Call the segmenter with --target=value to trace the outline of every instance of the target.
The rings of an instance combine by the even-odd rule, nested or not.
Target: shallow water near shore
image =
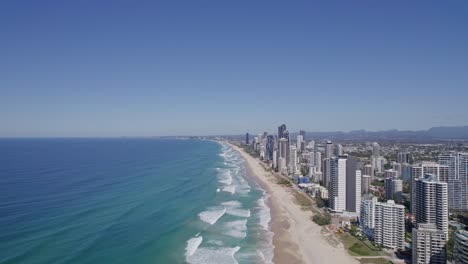
[[[267,194],[248,176],[245,162],[238,153],[227,145],[211,141],[189,140],[128,139],[1,139],[0,147],[0,263],[268,263],[273,257],[272,244],[272,233],[267,229],[271,213],[266,205]]]

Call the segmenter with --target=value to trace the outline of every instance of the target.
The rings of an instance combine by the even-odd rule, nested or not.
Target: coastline
[[[322,227],[314,223],[311,219],[313,215],[312,211],[302,209],[295,203],[295,199],[293,191],[289,190],[278,184],[275,176],[268,172],[261,166],[257,160],[240,148],[228,142],[225,142],[242,156],[246,160],[249,173],[254,179],[270,196],[268,203],[271,213],[270,227],[273,234],[274,255],[273,260],[274,263],[323,263],[325,259],[329,263],[360,263],[356,259],[349,255],[341,245],[336,247],[331,245],[322,234]]]

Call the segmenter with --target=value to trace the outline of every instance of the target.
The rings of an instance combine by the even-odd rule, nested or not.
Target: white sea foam
[[[230,194],[234,194],[236,191],[236,186],[230,185],[228,186],[224,186],[222,189],[222,191],[232,193]]]
[[[261,226],[264,230],[269,230],[269,223],[271,220],[270,208],[265,204],[265,197],[258,200],[257,199],[257,203],[260,208],[259,213],[259,222]]]
[[[265,235],[264,236],[266,245],[261,247],[257,250],[257,254],[262,258],[262,263],[272,263],[273,258],[274,254],[274,246],[272,242],[273,234],[269,228],[269,224],[271,220],[270,208],[266,204],[265,200],[269,199],[269,195],[264,192],[264,196],[257,201],[258,209],[259,224]]]
[[[210,240],[206,243],[218,246],[223,246],[224,244],[224,242],[220,240]]]
[[[225,214],[226,210],[226,208],[225,207],[221,207],[217,206],[219,207],[211,207],[206,211],[199,213],[199,216],[201,220],[210,224],[211,225],[215,224],[218,220],[220,218]]]
[[[238,201],[228,201],[221,204],[226,207],[226,213],[230,215],[241,217],[245,217],[247,218],[251,216],[250,210],[248,209],[242,209],[242,204]]]
[[[223,172],[219,174],[218,178],[219,178],[218,182],[221,183],[228,185],[232,185],[232,179],[233,181],[230,170],[223,170]]]
[[[218,187],[216,191],[219,192],[220,192],[220,189]]]
[[[200,248],[192,255],[186,258],[187,262],[194,264],[217,264],[221,263],[226,264],[238,264],[238,263],[234,256],[237,251],[239,251],[240,247],[228,248],[229,247],[221,248],[216,248],[208,247],[206,248]]]
[[[187,257],[193,255],[196,251],[202,242],[203,238],[202,236],[197,236],[192,238],[187,241],[186,254]]]
[[[238,221],[226,222],[224,226],[225,230],[225,234],[232,237],[236,238],[243,239],[246,237],[247,233],[247,228],[246,223],[247,225],[247,220],[236,220]]]

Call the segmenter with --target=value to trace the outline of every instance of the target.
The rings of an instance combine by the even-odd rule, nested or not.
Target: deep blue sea
[[[248,175],[244,161],[239,154],[226,145],[211,141],[193,140],[123,139],[0,139],[0,263],[189,263],[271,263],[273,252],[271,241],[272,233],[267,229],[271,214],[265,203],[268,198],[265,193]]]

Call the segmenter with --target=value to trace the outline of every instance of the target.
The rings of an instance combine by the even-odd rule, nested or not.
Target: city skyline
[[[83,136],[140,136],[242,134],[254,123],[260,132],[279,122],[288,122],[289,127],[311,131],[332,131],[406,129],[417,130],[437,126],[466,125],[468,76],[467,55],[468,39],[466,32],[468,2],[464,1],[432,2],[407,2],[403,1],[350,3],[337,1],[315,3],[307,1],[288,3],[274,1],[264,2],[237,1],[231,2],[206,1],[202,3],[144,2],[135,3],[71,2],[51,1],[47,4],[31,1],[23,2],[11,1],[0,4],[0,27],[4,40],[0,44],[0,75],[2,95],[0,99],[0,137]]]

